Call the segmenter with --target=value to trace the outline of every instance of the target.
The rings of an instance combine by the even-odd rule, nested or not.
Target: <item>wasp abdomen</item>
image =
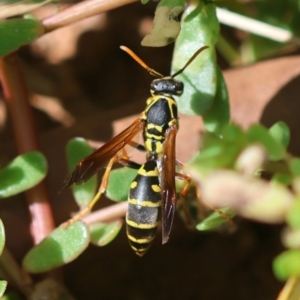
[[[149,248],[153,239],[154,239],[161,214],[161,191],[159,183],[159,173],[157,168],[157,164],[155,160],[149,160],[140,168],[136,177],[130,187],[128,203],[128,209],[126,218],[128,239],[133,250],[141,257]]]

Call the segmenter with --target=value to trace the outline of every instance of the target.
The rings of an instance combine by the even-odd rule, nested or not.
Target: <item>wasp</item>
[[[181,69],[170,76],[164,76],[149,67],[126,46],[119,47],[126,52],[138,63],[152,75],[159,78],[153,80],[150,85],[151,96],[147,100],[145,109],[135,121],[128,127],[97,150],[77,163],[75,169],[66,183],[66,187],[86,181],[101,169],[106,168],[98,191],[94,198],[89,205],[72,218],[69,222],[74,222],[90,211],[94,205],[105,191],[108,183],[109,175],[113,165],[117,162],[127,166],[139,169],[136,177],[132,182],[129,193],[129,206],[127,216],[127,232],[130,243],[135,252],[140,255],[144,254],[154,237],[158,221],[162,220],[162,244],[168,241],[174,218],[176,203],[176,191],[175,180],[176,176],[189,182],[188,176],[176,172],[176,159],[175,155],[176,135],[179,127],[177,103],[173,96],[181,96],[184,89],[184,83],[174,78],[183,72],[194,59],[209,46],[200,47]],[[146,152],[146,162],[142,166],[129,160],[125,148],[126,144]],[[144,146],[134,142],[134,137],[142,131]],[[181,194],[186,193],[188,183]]]

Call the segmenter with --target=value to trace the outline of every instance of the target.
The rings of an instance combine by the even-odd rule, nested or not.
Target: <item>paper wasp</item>
[[[150,89],[151,97],[148,98],[146,108],[132,124],[93,153],[79,161],[65,186],[69,187],[73,184],[79,184],[86,181],[99,170],[106,167],[99,190],[89,205],[72,218],[69,222],[73,222],[79,219],[91,209],[105,191],[113,164],[117,162],[130,167],[139,168],[138,175],[131,185],[129,196],[129,209],[127,215],[127,231],[130,242],[137,254],[142,255],[148,248],[151,240],[154,236],[161,211],[162,225],[162,243],[166,243],[169,237],[174,217],[176,202],[176,195],[175,176],[185,180],[190,180],[184,174],[176,173],[175,145],[178,128],[178,119],[177,104],[173,96],[180,96],[183,92],[184,86],[182,82],[174,79],[178,74],[182,73],[185,69],[207,46],[202,47],[193,54],[184,67],[170,76],[164,76],[150,68],[127,47],[120,46],[126,52],[153,76],[158,77],[151,82]],[[129,160],[125,149],[125,145],[130,145],[146,152],[146,163],[141,166]],[[144,145],[140,145],[132,140],[140,131],[143,135]],[[139,188],[140,193],[135,191],[134,185]],[[144,233],[148,230],[148,234],[145,238]],[[182,193],[187,190],[187,185]]]

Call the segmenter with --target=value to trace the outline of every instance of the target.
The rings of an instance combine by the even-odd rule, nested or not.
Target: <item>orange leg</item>
[[[126,166],[137,169],[141,166],[140,165],[136,163],[129,160],[126,152],[123,148],[122,151],[122,157],[119,157],[119,155],[117,155],[110,159],[110,160],[107,166],[97,193],[88,205],[77,213],[69,220],[65,223],[62,225],[65,227],[69,226],[80,219],[91,211],[94,206],[105,192],[107,188],[109,179],[110,173],[114,164],[118,162],[119,163],[125,166]]]
[[[186,182],[186,183],[182,190],[180,192],[180,196],[182,197],[183,209],[185,214],[188,221],[191,219],[188,215],[188,211],[186,203],[184,200],[184,196],[185,197],[187,193],[192,180],[191,179],[189,175],[181,173],[176,173],[176,178],[187,181]],[[202,198],[200,190],[198,186],[195,186],[196,190],[197,198],[200,200],[208,207],[212,210],[216,212],[227,220],[231,228],[232,228],[236,227],[233,221],[230,216],[223,212],[219,209],[212,206],[203,201]],[[180,161],[176,160],[176,165],[181,169],[182,169],[184,165]]]

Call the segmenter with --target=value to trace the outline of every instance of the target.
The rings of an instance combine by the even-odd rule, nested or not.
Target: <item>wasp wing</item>
[[[162,199],[162,242],[163,244],[168,241],[173,222],[175,212],[176,204],[176,197],[175,174],[175,146],[176,142],[177,126],[173,125],[167,131],[164,145],[164,149],[162,161],[161,179]]]
[[[128,127],[97,150],[95,152],[79,161],[76,165],[76,168],[68,179],[64,187],[68,187],[74,184],[80,184],[86,181],[91,177],[99,170],[107,165],[110,159],[116,155],[120,151],[133,139],[135,135],[139,133],[144,127],[144,121],[138,118]]]

